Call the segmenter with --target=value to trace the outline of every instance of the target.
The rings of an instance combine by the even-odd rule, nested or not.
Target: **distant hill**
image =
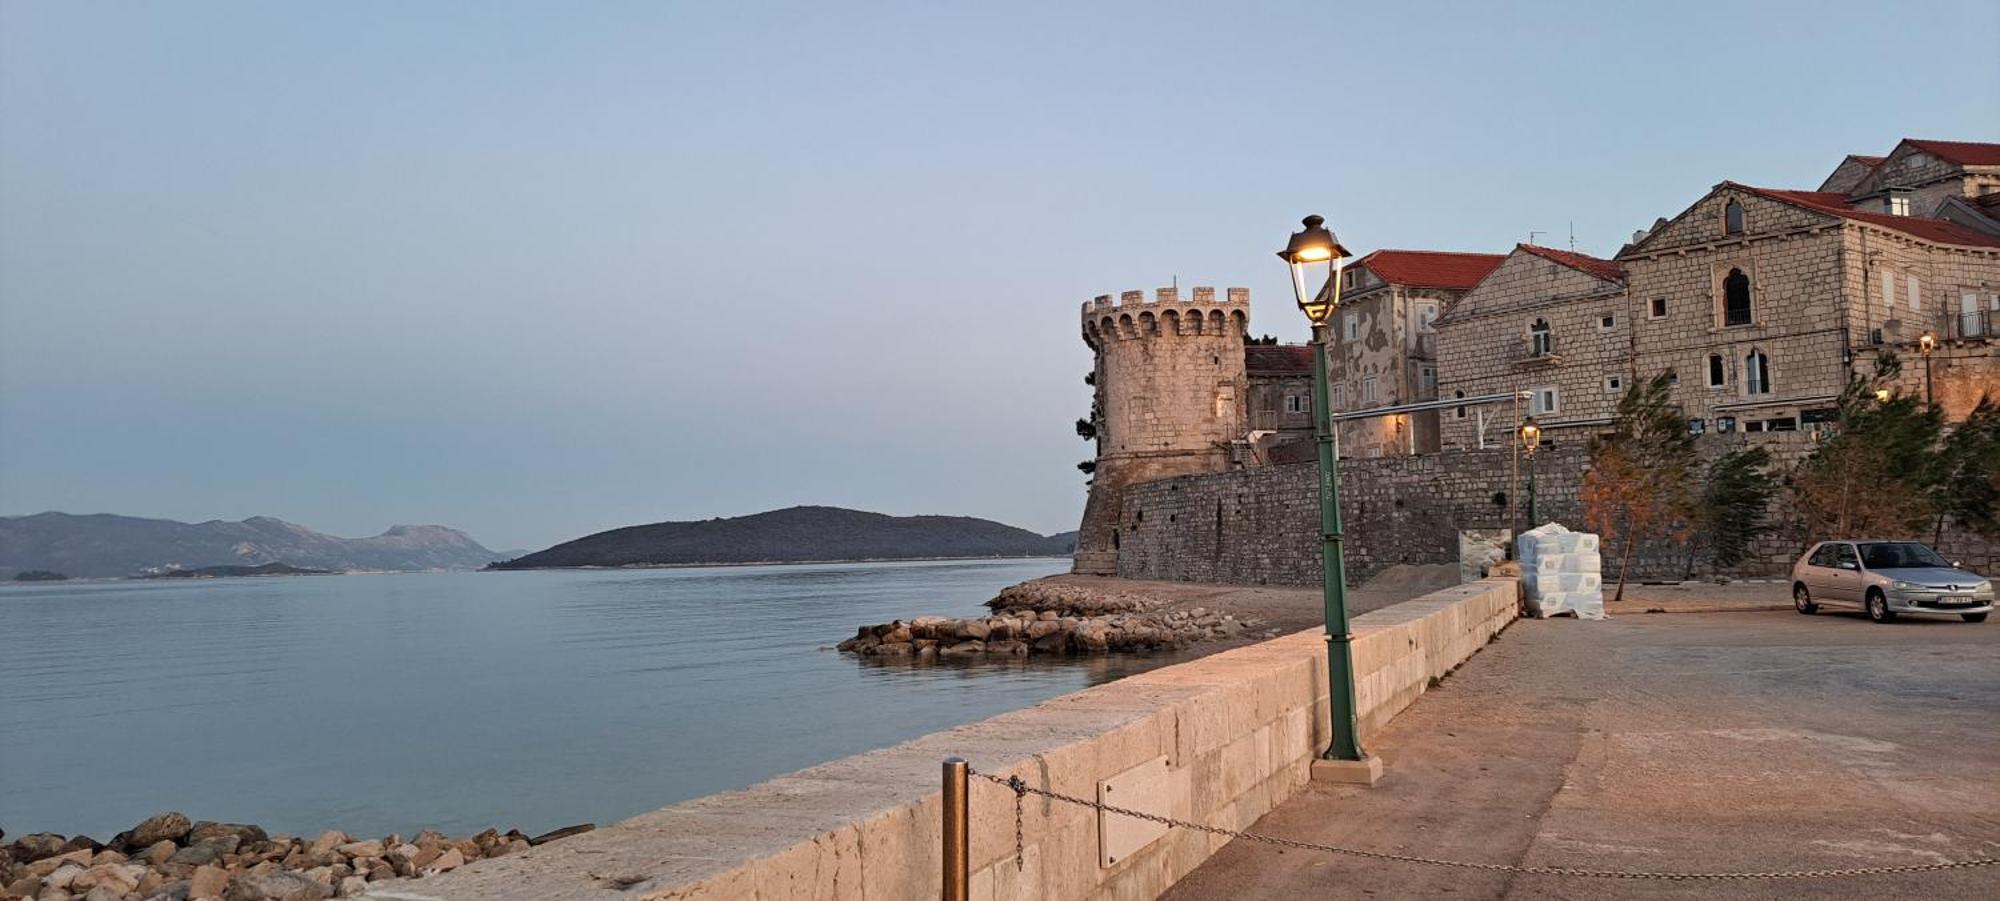
[[[1059,556],[1072,552],[1075,535],[1049,537],[989,520],[966,517],[928,516],[899,517],[834,507],[801,506],[740,517],[632,526],[594,534],[495,565],[494,569],[527,569],[596,566],[624,566],[940,558]]]
[[[23,570],[52,570],[73,577],[122,577],[166,570],[282,563],[297,567],[336,570],[399,570],[474,569],[501,558],[462,532],[438,525],[396,526],[375,537],[351,539],[332,536],[274,518],[255,517],[238,522],[212,521],[197,524],[103,514],[77,515],[53,512],[26,516],[0,517],[0,579]]]

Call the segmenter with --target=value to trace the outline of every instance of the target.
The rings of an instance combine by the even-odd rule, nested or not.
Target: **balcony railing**
[[[1947,324],[1947,336],[1954,339],[2000,338],[2000,316],[1991,310],[1962,311],[1951,315]]]

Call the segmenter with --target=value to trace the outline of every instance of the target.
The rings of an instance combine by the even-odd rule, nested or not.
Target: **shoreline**
[[[1072,560],[1072,555],[1031,555],[1006,555],[860,558],[816,560],[779,560],[716,562],[656,563],[607,565],[549,566],[495,568],[490,566],[468,571],[479,572],[594,571],[719,568],[734,567],[833,565],[845,564],[1000,561],[1049,560]]]

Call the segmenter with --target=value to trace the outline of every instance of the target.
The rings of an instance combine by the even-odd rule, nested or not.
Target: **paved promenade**
[[[1617,616],[1603,622],[1520,621],[1392,723],[1369,749],[1386,760],[1387,776],[1373,788],[1315,785],[1258,821],[1254,831],[1320,843],[1482,862],[1627,870],[1736,871],[1909,864],[2000,855],[2000,626],[1906,619],[1884,627],[1857,616],[1754,611]],[[1617,881],[1513,875],[1380,862],[1236,841],[1176,886],[1168,898],[1463,898],[2000,898],[2000,868],[1806,882],[1695,882]]]

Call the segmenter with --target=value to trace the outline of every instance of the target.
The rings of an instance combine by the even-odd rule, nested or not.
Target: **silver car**
[[[1968,622],[1984,622],[1993,606],[1996,589],[1990,580],[1953,565],[1921,542],[1884,540],[1825,541],[1814,546],[1794,564],[1792,574],[1794,605],[1801,614],[1814,614],[1822,605],[1855,607],[1864,610],[1873,621],[1883,624],[1902,614],[1956,614]]]

